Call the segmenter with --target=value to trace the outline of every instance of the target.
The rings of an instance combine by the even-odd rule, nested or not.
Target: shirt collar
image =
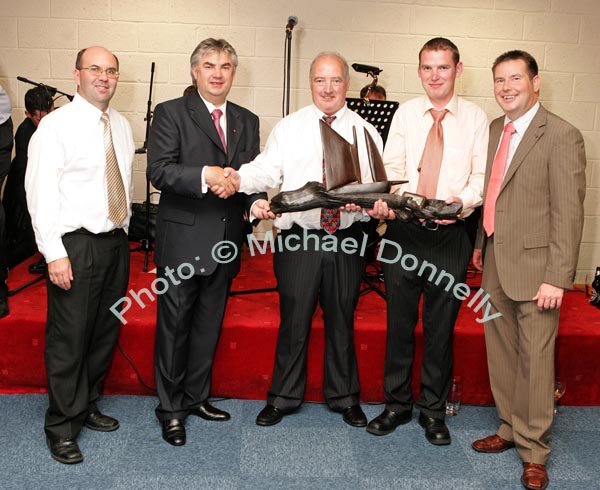
[[[450,100],[444,108],[454,115],[458,114],[457,113],[458,107],[458,97],[454,94]],[[422,101],[422,114],[425,115],[430,109],[434,109],[434,107],[430,100],[427,96],[423,96]]]
[[[78,93],[76,92],[72,101],[83,113],[91,118],[97,118],[99,121],[103,112],[84,98]],[[109,106],[105,112],[110,116],[111,112],[111,108]]]
[[[226,101],[220,106],[216,106],[201,96],[199,90],[198,93],[200,96],[206,107],[210,115],[217,108],[218,108],[222,111],[223,115],[226,115],[227,101]]]
[[[520,117],[513,121],[512,121],[515,129],[520,136],[522,137],[539,109],[540,105],[539,100],[524,114]],[[504,121],[504,126],[510,122],[509,116],[505,116]]]
[[[338,119],[342,118],[346,112],[347,108],[345,104],[341,109],[334,114],[332,115],[335,116],[337,120]],[[314,112],[318,118],[322,119],[325,115],[313,102],[312,106]]]

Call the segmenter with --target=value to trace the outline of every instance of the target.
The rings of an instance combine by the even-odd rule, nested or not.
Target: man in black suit
[[[224,421],[230,418],[229,414],[210,405],[207,400],[210,392],[211,368],[224,314],[231,282],[241,267],[238,251],[244,237],[244,214],[258,198],[265,199],[265,194],[251,195],[235,194],[227,199],[219,199],[212,191],[225,187],[233,191],[231,182],[221,178],[223,167],[239,168],[241,164],[252,160],[259,152],[259,119],[253,113],[227,100],[238,62],[236,51],[226,40],[209,38],[200,43],[191,55],[191,74],[198,89],[180,98],[157,105],[149,141],[147,174],[153,185],[161,191],[157,222],[155,260],[159,277],[168,281],[169,287],[158,298],[157,324],[155,346],[155,375],[159,400],[156,415],[162,425],[163,439],[176,447],[186,443],[184,420],[191,413],[207,420]],[[232,245],[230,261],[214,249],[224,240]]]

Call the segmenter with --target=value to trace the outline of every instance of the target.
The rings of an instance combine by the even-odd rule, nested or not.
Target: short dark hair
[[[420,66],[421,60],[421,54],[425,51],[429,51],[448,50],[452,52],[453,60],[456,66],[460,60],[460,54],[457,46],[453,42],[446,38],[441,37],[437,37],[431,39],[425,43],[419,52],[418,58]]]
[[[497,57],[494,62],[492,66],[492,71],[494,75],[497,65],[503,62],[511,60],[522,60],[526,63],[527,70],[531,79],[538,75],[538,65],[535,59],[532,55],[525,51],[519,50],[512,50],[504,53]]]
[[[28,90],[26,93],[24,98],[26,111],[33,115],[37,110],[45,112],[49,112],[53,102],[53,98],[45,87],[36,87]]]
[[[377,93],[381,95],[385,98],[387,99],[387,95],[386,90],[383,86],[379,85],[374,86],[370,88],[370,86],[371,85],[366,85],[361,89],[360,94],[360,98],[364,98],[366,96],[367,92],[372,93]]]
[[[75,68],[79,70],[82,68],[81,64],[81,60],[84,54],[89,48],[84,48],[77,53]],[[118,58],[115,54],[111,52],[111,53],[115,59],[117,64],[116,68],[119,70],[119,62]]]

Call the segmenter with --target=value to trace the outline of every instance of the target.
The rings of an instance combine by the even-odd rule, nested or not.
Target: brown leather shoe
[[[523,464],[524,468],[523,474],[521,478],[521,482],[526,489],[533,490],[543,490],[547,488],[549,481],[545,465],[526,462]]]
[[[496,434],[477,440],[472,443],[472,448],[478,452],[487,453],[499,453],[515,447],[514,441],[509,441],[502,438]]]

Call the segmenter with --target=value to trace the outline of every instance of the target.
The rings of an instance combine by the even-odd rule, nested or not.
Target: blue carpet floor
[[[214,404],[232,413],[232,420],[224,423],[209,422],[191,416],[186,423],[188,443],[177,449],[163,442],[153,411],[156,403],[153,397],[107,396],[100,401],[101,411],[119,418],[122,427],[114,433],[99,433],[83,428],[78,440],[85,458],[82,464],[67,466],[50,459],[43,432],[43,417],[47,402],[46,395],[1,395],[0,400],[0,489],[89,489],[93,490],[124,489],[297,490],[301,489],[320,490],[447,490],[520,489],[521,462],[514,449],[497,455],[475,453],[470,447],[471,441],[494,432],[497,422],[495,408],[464,406],[459,415],[448,420],[453,440],[451,446],[435,447],[427,442],[415,419],[386,437],[377,437],[343,423],[341,416],[318,404],[304,404],[300,410],[273,427],[259,427],[253,422],[264,401],[226,400]],[[549,465],[550,489],[600,489],[600,407],[563,407],[555,423],[552,442],[553,454]],[[382,405],[364,405],[366,414],[370,420],[382,410]]]

